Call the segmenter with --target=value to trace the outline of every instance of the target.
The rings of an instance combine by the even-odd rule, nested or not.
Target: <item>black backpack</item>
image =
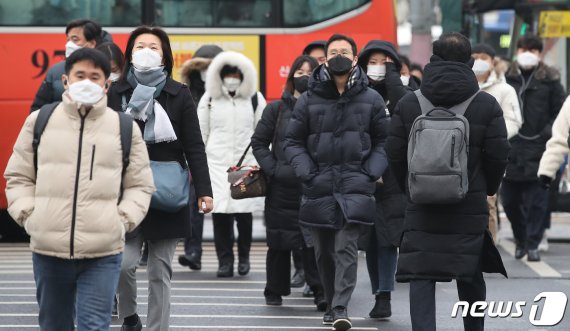
[[[121,178],[125,175],[129,162],[129,157],[131,148],[133,124],[133,120],[131,116],[123,112],[117,112],[120,123],[120,136],[122,151],[122,174]],[[44,105],[38,110],[39,112],[35,124],[33,132],[33,140],[32,144],[34,156],[34,168],[37,175],[37,153],[42,134],[46,127],[49,119],[60,102],[55,102],[53,103]],[[122,189],[122,182],[121,187]]]

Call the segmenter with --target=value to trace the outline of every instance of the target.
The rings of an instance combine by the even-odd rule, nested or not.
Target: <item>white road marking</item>
[[[526,260],[526,257],[525,257],[519,261],[524,263],[541,277],[548,278],[560,278],[563,276],[559,272],[543,261],[535,262],[530,262]],[[511,241],[506,239],[502,239],[499,244],[509,255],[514,256],[515,248],[516,248],[515,244]]]

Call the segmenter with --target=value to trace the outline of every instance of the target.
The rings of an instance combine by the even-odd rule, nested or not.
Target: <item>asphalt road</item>
[[[321,325],[322,313],[317,312],[310,298],[302,298],[301,289],[293,289],[293,293],[284,299],[284,305],[280,307],[269,307],[264,304],[263,291],[265,280],[265,244],[258,242],[252,247],[252,272],[244,277],[239,276],[229,279],[219,279],[215,277],[217,262],[212,243],[206,243],[202,271],[195,272],[180,266],[175,259],[172,296],[171,330],[330,330]],[[510,278],[506,279],[491,274],[486,277],[488,296],[487,301],[526,301],[527,305],[523,307],[523,316],[519,318],[486,318],[486,330],[570,330],[570,314],[554,327],[533,326],[529,321],[531,305],[536,295],[544,291],[561,291],[570,295],[570,244],[561,243],[551,244],[548,252],[543,254],[543,262],[537,265],[514,260],[509,250],[513,244],[507,239],[502,239],[500,247]],[[31,254],[25,244],[1,244],[0,249],[0,330],[37,330],[37,308],[31,264]],[[398,284],[392,300],[393,317],[386,321],[372,320],[366,317],[373,304],[373,297],[370,292],[364,256],[360,256],[358,283],[348,310],[353,322],[353,330],[365,330],[406,331],[411,330],[408,301],[408,284]],[[451,311],[458,299],[454,283],[439,283],[437,287],[437,316],[438,330],[462,330],[461,318],[450,318]],[[144,322],[147,308],[147,286],[145,269],[139,269],[139,310]],[[111,330],[118,330],[121,323],[115,319]],[[178,253],[183,252],[180,244]]]

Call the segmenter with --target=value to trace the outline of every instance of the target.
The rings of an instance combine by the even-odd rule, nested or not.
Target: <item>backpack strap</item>
[[[130,160],[129,160],[132,142],[133,119],[130,115],[123,112],[117,112],[119,117],[120,133],[120,137],[122,152],[122,163],[121,186],[121,191],[119,201],[122,199],[123,185],[123,179],[126,173],[126,170],[129,164]]]
[[[44,105],[40,109],[34,126],[33,135],[32,148],[33,146],[33,159],[35,172],[37,175],[38,166],[38,162],[37,155],[38,149],[42,134],[46,127],[49,119],[60,102],[56,102]]]
[[[252,95],[251,101],[253,108],[253,112],[255,113],[258,106],[258,93],[257,90],[253,96]]]
[[[448,110],[458,115],[464,115],[467,109],[474,98],[479,94],[480,90],[479,90],[467,99],[459,104],[452,106]],[[414,92],[419,102],[421,110],[423,115],[427,114],[428,112],[436,107],[422,94],[420,88]]]

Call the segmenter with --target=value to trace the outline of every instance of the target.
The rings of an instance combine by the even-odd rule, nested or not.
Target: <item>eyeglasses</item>
[[[340,54],[341,55],[346,57],[352,55],[352,51],[348,49],[333,49],[328,51],[328,56],[330,57],[334,57]]]

